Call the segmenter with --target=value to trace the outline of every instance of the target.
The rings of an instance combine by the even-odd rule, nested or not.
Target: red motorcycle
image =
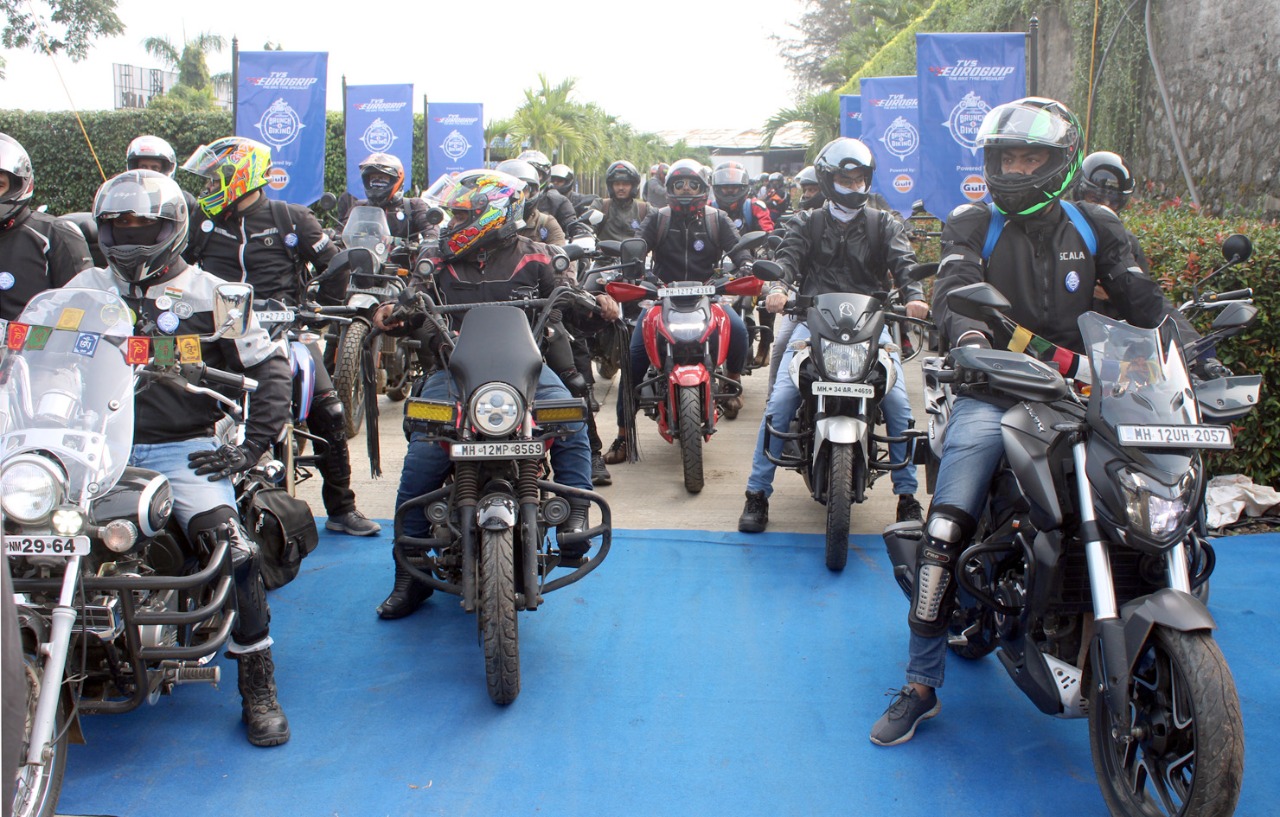
[[[704,485],[702,443],[710,439],[721,411],[720,400],[741,395],[741,385],[724,374],[723,368],[729,352],[730,327],[726,309],[719,301],[720,296],[757,296],[763,282],[751,275],[733,277],[727,274],[705,283],[683,282],[661,285],[648,280],[633,282],[617,280],[606,283],[605,291],[621,304],[636,302],[653,302],[640,316],[649,369],[643,380],[634,386],[636,406],[658,422],[659,432],[668,443],[679,439],[686,490],[698,494]]]

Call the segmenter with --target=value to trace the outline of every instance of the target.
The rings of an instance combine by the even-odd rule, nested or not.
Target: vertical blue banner
[[[924,149],[921,161],[921,197],[928,211],[942,219],[958,205],[983,201],[987,195],[982,173],[983,155],[975,140],[983,118],[991,108],[1026,96],[1026,39],[1023,33],[917,34],[917,60],[920,106],[919,119]]]
[[[237,101],[235,116],[236,134],[262,142],[272,149],[272,167],[266,193],[272,199],[308,205],[318,200],[323,193],[326,134],[326,110],[327,52],[240,51],[239,55]]]
[[[404,192],[412,189],[413,129],[413,84],[398,84],[394,85],[348,85],[346,89],[346,154],[347,192],[359,199],[364,199],[364,191],[360,175],[359,164],[372,153],[390,153],[401,161],[405,171]]]
[[[433,181],[441,175],[483,167],[485,151],[483,116],[483,105],[479,103],[439,103],[431,102],[427,114],[427,178]]]
[[[861,96],[857,95],[840,95],[840,136],[851,138],[860,139],[862,134],[862,119]]]
[[[862,107],[862,140],[872,151],[877,161],[871,190],[882,194],[891,207],[907,217],[911,214],[913,202],[920,198],[919,183],[920,135],[917,122],[918,84],[915,76],[864,78],[860,84]]]

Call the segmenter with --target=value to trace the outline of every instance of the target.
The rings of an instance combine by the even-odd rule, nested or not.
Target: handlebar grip
[[[1242,289],[1217,293],[1209,296],[1207,300],[1211,302],[1246,299],[1254,297],[1252,288],[1246,288]]]
[[[939,383],[954,383],[957,379],[957,371],[953,369],[939,369],[936,374],[936,378]]]
[[[201,376],[204,381],[215,384],[227,386],[248,392],[256,391],[258,385],[257,381],[242,375],[224,371],[207,366]]]

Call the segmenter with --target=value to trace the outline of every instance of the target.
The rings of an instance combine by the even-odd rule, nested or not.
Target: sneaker
[[[936,716],[940,711],[940,703],[934,690],[929,689],[927,697],[921,697],[909,683],[898,691],[885,693],[896,697],[873,727],[870,734],[871,743],[882,746],[894,746],[910,740],[914,735],[917,725],[922,721]]]
[[[747,491],[744,510],[738,521],[738,531],[743,532],[756,533],[765,531],[768,523],[768,499],[763,491]]]
[[[613,442],[608,450],[603,456],[603,462],[612,465],[622,463],[627,461],[628,452],[625,438],[618,436]]]
[[[351,512],[337,516],[329,516],[325,524],[326,530],[358,536],[371,536],[379,533],[381,529],[379,524],[367,518],[359,510],[352,510]]]
[[[914,495],[906,494],[899,496],[896,514],[896,522],[911,521],[919,521],[923,519],[923,509],[919,502],[915,499]]]
[[[611,485],[612,481],[611,475],[606,466],[605,459],[601,453],[597,452],[592,454],[591,469],[591,479],[593,486],[606,486]]]

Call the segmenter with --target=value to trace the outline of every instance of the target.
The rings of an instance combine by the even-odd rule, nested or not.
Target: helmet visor
[[[977,140],[979,146],[1004,146],[1015,144],[1053,148],[1070,148],[1074,143],[1076,136],[1074,123],[1052,109],[1024,103],[1011,103],[998,106],[987,113],[979,129]]]

